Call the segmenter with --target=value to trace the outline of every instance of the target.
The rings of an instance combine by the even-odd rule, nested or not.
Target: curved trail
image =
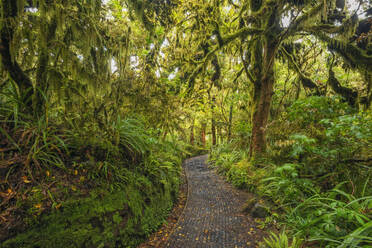
[[[188,199],[184,210],[175,229],[163,247],[176,248],[231,248],[256,247],[258,239],[262,237],[261,231],[255,227],[251,218],[241,213],[241,205],[249,198],[246,193],[236,190],[217,175],[215,171],[207,167],[205,161],[208,156],[199,156],[185,161],[185,169],[188,180]]]

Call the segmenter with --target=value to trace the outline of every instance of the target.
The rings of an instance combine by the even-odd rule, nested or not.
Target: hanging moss
[[[321,32],[312,33],[323,41],[327,42],[328,48],[342,56],[345,62],[349,64],[352,68],[357,68],[363,72],[368,69],[372,67],[372,55],[368,55],[365,51],[350,43],[347,43],[334,38],[332,38]]]
[[[281,53],[288,59],[292,68],[296,71],[299,76],[299,78],[304,88],[315,90],[316,95],[320,95],[320,91],[318,86],[308,77],[302,72],[296,60],[295,59],[295,54],[294,54],[296,50],[292,47],[294,46],[283,45],[282,49],[280,49]],[[293,52],[291,53],[286,49],[292,50]]]
[[[325,5],[323,1],[316,6],[312,8],[308,11],[302,15],[297,18],[294,22],[292,22],[287,33],[289,34],[287,35],[291,35],[298,31],[299,27],[301,27],[306,26],[315,22],[316,23],[318,22],[320,17],[322,14],[322,10],[324,9]]]
[[[329,74],[328,83],[331,87],[333,91],[345,98],[347,102],[348,102],[350,106],[355,106],[356,101],[357,101],[358,94],[356,91],[352,91],[354,90],[342,86],[335,76],[335,75],[331,67],[329,70]]]
[[[364,67],[368,68],[372,68],[372,57],[371,55],[367,55],[366,52],[360,49],[352,44],[348,43],[345,43],[336,39],[333,39],[328,37],[324,37],[324,40],[328,41],[328,45],[329,49],[335,51],[341,55],[352,67],[364,68]]]
[[[300,77],[302,84],[305,88],[314,89],[315,89],[316,93],[316,95],[320,95],[319,89],[317,85],[309,78],[303,75],[301,76]]]

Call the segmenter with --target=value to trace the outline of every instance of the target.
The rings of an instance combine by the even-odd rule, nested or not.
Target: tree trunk
[[[216,129],[215,120],[212,112],[211,130],[212,136],[212,145],[215,146],[216,144]]]
[[[190,128],[190,144],[193,145],[194,145],[195,141],[194,130],[194,120]]]
[[[15,56],[12,56],[11,52],[10,45],[13,39],[14,35],[13,21],[17,18],[18,10],[17,5],[17,1],[2,0],[2,14],[4,21],[1,26],[0,33],[0,48],[1,60],[3,67],[9,74],[11,78],[17,85],[19,89],[20,94],[23,98],[23,102],[26,108],[31,109],[32,107],[31,97],[33,92],[33,87],[32,82],[29,77],[25,74],[17,62]]]
[[[232,140],[231,139],[231,132],[232,126],[233,110],[233,104],[231,104],[230,107],[229,116],[228,131],[228,141]]]
[[[358,95],[359,94],[355,91],[349,88],[345,87],[343,87],[335,76],[335,74],[333,71],[332,67],[330,67],[329,70],[329,74],[328,83],[331,87],[334,92],[340,95],[345,98],[348,103],[351,107],[355,107],[357,101]]]
[[[255,39],[250,47],[251,80],[253,81],[253,99],[251,120],[252,122],[252,134],[251,136],[249,152],[251,160],[254,160],[262,155],[266,150],[266,132],[273,92],[273,88],[275,80],[274,75],[274,65],[275,57],[280,41],[281,28],[280,25],[280,9],[282,9],[281,1],[270,1],[270,8],[268,8],[263,18],[252,24],[253,27],[258,28],[262,28],[268,31],[258,39]],[[261,8],[266,1],[251,1],[251,9],[254,11]]]
[[[37,84],[35,88],[35,90],[33,102],[33,108],[36,115],[42,115],[45,111],[45,97],[47,89],[47,81],[46,74],[49,57],[46,48],[44,49],[46,50],[42,49],[38,52],[40,53],[37,72],[36,75],[36,80]]]
[[[266,129],[270,112],[270,109],[273,92],[273,88],[275,80],[274,75],[274,62],[277,46],[276,41],[267,36],[263,44],[263,54],[261,68],[261,72],[257,75],[260,75],[254,84],[253,100],[252,125],[252,133],[250,147],[250,157],[254,160],[258,156],[266,151]],[[261,48],[258,45],[257,48]]]
[[[271,99],[272,99],[274,79],[273,75],[270,75],[262,80],[261,87],[257,88],[255,86],[255,92],[258,96],[254,99],[252,119],[252,134],[250,148],[250,153],[251,157],[255,157],[258,154],[263,154],[266,150],[266,138],[265,136],[266,128],[270,111]]]
[[[217,129],[218,133],[217,131],[218,139],[219,144],[222,144],[223,143],[223,139],[222,128],[220,125]]]
[[[41,115],[45,113],[46,95],[47,97],[48,85],[47,78],[49,59],[49,54],[48,50],[50,46],[49,41],[54,39],[57,27],[57,22],[53,18],[49,24],[46,20],[47,18],[45,15],[45,11],[43,8],[42,13],[43,18],[40,24],[40,29],[45,35],[40,38],[39,45],[39,50],[38,67],[36,73],[36,83],[33,104],[33,108],[36,115]]]
[[[202,123],[201,138],[201,142],[204,148],[206,145],[206,123]]]

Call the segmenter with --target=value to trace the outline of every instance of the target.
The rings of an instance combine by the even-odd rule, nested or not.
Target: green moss
[[[92,191],[89,197],[82,199],[71,199],[63,204],[61,208],[41,217],[39,222],[30,227],[27,231],[16,236],[4,242],[0,247],[5,248],[22,247],[26,248],[47,247],[135,247],[162,224],[172,206],[174,198],[173,196],[177,194],[178,185],[174,185],[178,180],[165,178],[164,183],[153,183],[147,178],[141,175],[136,175],[128,184],[114,192],[109,192],[102,189],[97,189]]]

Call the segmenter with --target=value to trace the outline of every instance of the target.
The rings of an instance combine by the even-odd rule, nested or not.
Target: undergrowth
[[[162,224],[177,197],[180,180],[180,165],[189,148],[175,137],[164,139],[159,138],[154,130],[146,126],[146,121],[139,118],[118,118],[110,124],[103,124],[98,121],[81,121],[78,116],[74,118],[70,117],[61,121],[44,116],[35,121],[26,116],[14,116],[15,110],[1,109],[0,146],[1,153],[0,176],[1,180],[0,189],[2,200],[0,206],[1,213],[0,236],[1,247],[135,247]]]
[[[251,161],[246,151],[242,149],[233,141],[227,144],[220,145],[211,151],[210,160],[220,173],[224,174],[231,183],[239,188],[243,188],[259,195],[271,207],[271,215],[264,220],[260,221],[262,228],[269,224],[286,231],[279,235],[273,234],[261,246],[266,247],[372,247],[372,183],[371,178],[372,122],[370,114],[357,112],[335,98],[319,97],[310,97],[303,100],[297,101],[284,112],[280,118],[272,123],[268,130],[268,136],[269,148],[266,157],[258,161]]]

